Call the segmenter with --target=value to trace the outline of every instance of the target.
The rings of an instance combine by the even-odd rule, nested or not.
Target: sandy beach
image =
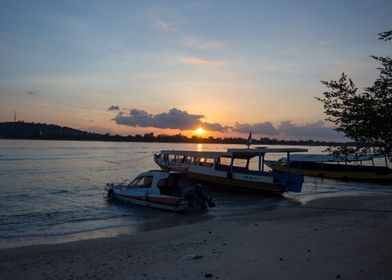
[[[52,245],[39,245],[0,250],[0,279],[392,279],[392,194],[382,193],[323,198],[310,201],[304,205],[258,210],[252,213],[225,216],[201,222],[116,237],[86,240]]]

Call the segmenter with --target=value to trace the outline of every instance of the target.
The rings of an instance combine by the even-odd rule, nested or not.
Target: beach
[[[301,205],[260,209],[247,213],[221,217],[194,223],[115,237],[86,240],[60,244],[38,245],[0,250],[0,279],[392,279],[392,193],[369,194],[365,193],[315,199]]]

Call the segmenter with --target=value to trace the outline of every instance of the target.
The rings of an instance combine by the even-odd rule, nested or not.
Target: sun
[[[204,134],[205,130],[202,128],[200,127],[196,129],[195,132],[196,134],[200,135]]]

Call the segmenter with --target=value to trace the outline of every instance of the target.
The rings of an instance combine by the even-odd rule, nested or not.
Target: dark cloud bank
[[[173,108],[168,112],[154,115],[142,110],[136,109],[132,109],[128,112],[119,112],[113,119],[118,125],[125,125],[133,127],[151,127],[163,129],[193,130],[200,127],[210,131],[223,132],[236,132],[246,134],[252,131],[253,135],[258,135],[270,137],[280,136],[284,136],[296,138],[316,138],[343,139],[343,136],[335,131],[331,127],[327,127],[323,121],[319,120],[312,123],[301,125],[294,124],[291,120],[283,121],[276,127],[269,121],[250,124],[251,123],[240,123],[236,122],[234,126],[225,126],[218,123],[213,123],[203,122],[204,115],[193,114]],[[110,106],[109,111],[119,110],[118,106]]]
[[[143,110],[133,109],[130,110],[129,113],[121,112],[113,119],[118,124],[122,125],[126,125],[134,127],[151,127],[164,129],[168,128],[168,129],[191,130],[201,127],[207,130],[223,132],[227,131],[228,127],[215,123],[202,122],[201,120],[206,116],[200,115],[190,114],[185,111],[183,111],[173,108],[168,112],[154,115],[150,114]]]

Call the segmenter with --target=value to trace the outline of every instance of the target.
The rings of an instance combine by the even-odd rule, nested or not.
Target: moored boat
[[[174,170],[186,172],[189,177],[208,186],[212,185],[227,189],[243,192],[260,193],[275,193],[280,194],[289,191],[296,192],[300,192],[302,188],[303,176],[290,173],[273,172],[265,169],[265,156],[269,153],[287,153],[287,156],[294,152],[306,152],[306,149],[292,148],[278,148],[256,147],[257,148],[237,149],[229,149],[225,152],[182,151],[180,150],[163,150],[158,154],[154,155],[155,162],[164,170]]]
[[[139,174],[133,181],[126,180],[121,183],[109,183],[104,187],[108,197],[117,199],[125,202],[148,207],[179,212],[204,209],[215,206],[211,199],[208,199],[194,182],[190,181],[185,173],[175,172],[167,172],[160,170],[153,170]]]
[[[287,172],[289,169],[291,173],[316,177],[349,180],[370,181],[384,183],[388,183],[392,182],[392,170],[388,165],[387,158],[383,155],[370,154],[368,155],[359,155],[339,156],[320,154],[300,154],[296,155],[292,155],[288,162],[287,158],[282,158],[277,161],[267,161],[266,164],[273,170],[277,172]],[[384,160],[381,158],[385,158],[385,166],[375,165],[375,160],[378,159]]]

